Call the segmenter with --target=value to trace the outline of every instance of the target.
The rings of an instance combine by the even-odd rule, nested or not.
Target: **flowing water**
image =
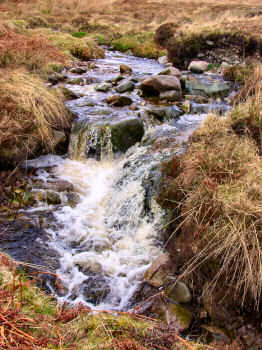
[[[44,156],[34,161],[28,161],[27,166],[37,168],[32,183],[32,191],[38,195],[38,203],[24,212],[36,226],[44,230],[45,235],[41,234],[36,239],[38,246],[33,248],[35,255],[39,249],[39,262],[47,250],[52,252],[52,261],[57,260],[56,272],[61,278],[61,287],[58,291],[51,282],[47,281],[49,288],[56,293],[58,299],[75,304],[80,302],[93,308],[104,309],[124,309],[129,306],[133,296],[143,281],[143,275],[153,259],[162,252],[161,238],[159,232],[165,215],[154,198],[161,187],[161,179],[160,166],[162,161],[169,158],[173,154],[183,151],[187,140],[192,131],[202,123],[207,114],[185,114],[179,118],[159,123],[145,123],[146,131],[142,141],[129,149],[125,154],[113,153],[109,134],[107,142],[102,143],[106,151],[101,153],[103,159],[87,158],[87,141],[80,144],[79,133],[71,134],[70,157]],[[104,99],[113,92],[103,93],[95,91],[94,87],[98,83],[115,78],[119,73],[119,65],[123,63],[131,67],[138,81],[161,71],[163,67],[154,60],[143,59],[107,51],[105,59],[95,61],[97,68],[89,71],[82,77],[95,82],[84,86],[76,85],[67,85],[70,89],[83,96],[77,100],[68,102],[68,107],[78,115],[76,123],[86,121],[94,126],[106,120],[112,121],[135,117],[150,105],[140,97],[136,90],[128,94],[139,107],[139,111],[132,111],[127,107],[120,108],[107,106]],[[50,188],[59,196],[58,203],[47,203],[40,195]],[[57,183],[73,185],[73,189],[57,188]],[[96,137],[92,136],[92,142],[96,143]],[[41,246],[47,248],[43,253]]]

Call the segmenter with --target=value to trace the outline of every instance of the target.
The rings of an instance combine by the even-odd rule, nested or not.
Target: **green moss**
[[[88,35],[87,34],[86,32],[75,32],[71,34],[73,35],[72,36],[76,38],[82,38]]]
[[[55,72],[60,73],[63,71],[64,67],[64,65],[60,64],[49,64],[48,67],[49,69]]]
[[[137,34],[132,32],[131,33],[127,33],[112,41],[112,44],[116,50],[123,52],[130,50],[132,50],[135,55],[142,57],[153,58],[157,58],[165,54],[166,50],[159,50],[153,38],[153,33],[147,32],[141,34]]]

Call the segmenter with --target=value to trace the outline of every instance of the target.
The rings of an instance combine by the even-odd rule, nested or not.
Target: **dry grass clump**
[[[244,89],[248,94],[244,103],[238,105],[227,119],[219,119],[215,117],[209,117],[201,128],[193,135],[188,149],[182,157],[173,159],[163,167],[165,179],[165,187],[160,200],[163,205],[170,209],[172,218],[177,224],[174,231],[169,238],[170,243],[172,235],[178,236],[173,249],[181,249],[181,253],[177,253],[179,264],[184,265],[183,275],[188,275],[192,273],[207,274],[212,281],[213,287],[217,284],[227,292],[235,296],[237,302],[244,304],[249,302],[259,308],[261,302],[262,282],[262,163],[260,155],[262,110],[260,85],[262,81],[261,68],[258,67]],[[248,87],[253,80],[253,89]]]
[[[48,89],[44,86],[44,82],[38,78],[22,70],[2,70],[0,73],[0,108],[1,112],[0,125],[0,157],[4,160],[21,160],[27,155],[34,153],[40,146],[48,149],[52,148],[52,129],[66,129],[69,125],[69,114],[62,102],[62,98],[58,93]]]
[[[68,58],[43,36],[41,35],[32,35],[19,33],[11,29],[10,26],[5,23],[0,23],[0,68],[14,68],[24,66],[30,71],[40,71],[45,69],[48,64],[59,63],[64,65],[68,63]]]

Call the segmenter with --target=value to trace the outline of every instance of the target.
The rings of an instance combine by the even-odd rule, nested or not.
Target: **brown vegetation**
[[[58,92],[49,90],[44,86],[44,82],[23,70],[2,70],[0,73],[0,108],[1,112],[0,127],[0,143],[1,147],[0,154],[1,161],[9,161],[16,162],[24,159],[24,157],[39,151],[39,147],[52,148],[52,129],[63,130],[69,126],[70,115],[62,102],[62,97]]]
[[[227,119],[220,119],[211,116],[205,123],[192,137],[188,150],[180,159],[176,157],[164,166],[163,171],[165,178],[165,187],[160,200],[163,205],[170,209],[171,216],[178,226],[168,239],[171,244],[173,237],[178,237],[174,245],[170,244],[168,248],[176,250],[176,263],[183,267],[183,275],[190,275],[195,272],[202,277],[201,284],[208,278],[210,285],[222,287],[225,293],[235,297],[236,302],[243,305],[251,304],[259,308],[261,300],[262,284],[262,270],[261,255],[262,241],[261,230],[262,226],[261,189],[261,159],[260,155],[262,110],[261,97],[261,66],[258,66],[242,91],[246,94],[244,103],[238,105]],[[252,90],[250,85],[252,81]]]

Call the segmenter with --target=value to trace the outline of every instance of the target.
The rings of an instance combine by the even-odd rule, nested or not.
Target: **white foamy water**
[[[75,304],[81,302],[93,308],[104,309],[123,309],[128,303],[143,279],[143,275],[154,257],[160,253],[160,248],[157,248],[156,241],[157,232],[156,225],[160,220],[162,214],[157,205],[153,203],[149,216],[144,211],[144,203],[145,191],[142,184],[154,164],[154,159],[149,163],[139,159],[146,150],[142,149],[130,155],[123,160],[99,161],[89,159],[83,162],[68,159],[61,161],[54,171],[57,178],[71,182],[80,196],[80,201],[75,207],[63,206],[54,213],[55,223],[48,231],[52,236],[51,246],[61,254],[60,262],[61,266],[57,273],[61,276],[62,284],[67,291],[66,295],[58,298],[62,301],[68,301]],[[96,283],[99,288],[99,296],[95,297]],[[94,296],[95,301],[89,296],[88,289]],[[125,166],[127,159],[132,166]]]

